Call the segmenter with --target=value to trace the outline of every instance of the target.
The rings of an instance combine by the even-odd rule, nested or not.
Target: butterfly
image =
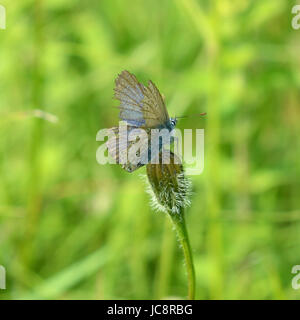
[[[170,118],[163,98],[159,91],[153,82],[149,80],[147,87],[139,82],[133,74],[125,70],[119,74],[115,81],[114,96],[120,103],[117,108],[120,109],[119,118],[126,122],[127,128],[127,138],[134,129],[137,133],[143,131],[147,133],[141,137],[139,141],[140,145],[148,147],[141,149],[139,155],[141,159],[151,158],[151,146],[151,129],[167,129],[170,133],[175,127],[177,122],[177,118]],[[128,150],[134,145],[135,141],[128,141],[128,139],[123,139],[119,127],[114,127],[108,130],[113,134],[106,143],[110,154],[118,163],[122,164],[122,168],[129,172],[133,172],[145,164],[145,162],[141,161],[137,163],[132,163],[128,157],[125,163],[122,163],[121,158],[128,154]]]

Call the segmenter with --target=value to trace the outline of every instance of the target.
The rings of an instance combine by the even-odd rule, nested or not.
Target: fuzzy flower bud
[[[170,152],[170,160],[168,164],[164,163],[163,159],[167,156],[164,152],[161,152],[159,156],[159,164],[147,164],[146,169],[149,182],[150,185],[147,191],[150,195],[152,200],[152,206],[156,209],[171,214],[179,214],[182,209],[190,205],[190,201],[189,199],[191,191],[191,182],[185,177],[183,167],[179,158],[174,153]]]

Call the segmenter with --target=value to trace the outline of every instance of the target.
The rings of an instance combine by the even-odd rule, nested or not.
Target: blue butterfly
[[[121,102],[118,107],[120,110],[119,118],[127,123],[128,127],[127,136],[133,129],[144,129],[148,134],[140,139],[144,139],[140,143],[150,145],[151,141],[151,129],[167,129],[170,133],[175,127],[177,122],[177,118],[170,118],[167,111],[164,101],[158,89],[152,81],[148,81],[148,86],[145,86],[141,83],[139,83],[136,77],[128,71],[123,71],[118,76],[115,82],[114,97]],[[119,164],[122,154],[128,153],[129,148],[135,143],[132,141],[127,141],[127,138],[123,143],[120,136],[119,127],[114,127],[109,129],[115,134],[116,138],[110,138],[107,142],[108,151]],[[135,164],[128,161],[126,163],[122,163],[122,168],[131,173],[145,164],[141,162]],[[144,155],[150,159],[151,147],[149,147],[144,151]]]

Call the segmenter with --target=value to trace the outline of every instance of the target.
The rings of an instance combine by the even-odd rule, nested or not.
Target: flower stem
[[[184,209],[182,207],[181,211],[182,210],[180,214],[173,214],[175,213],[170,214],[170,216],[175,227],[179,241],[182,247],[184,255],[188,278],[188,299],[193,300],[195,299],[195,271],[193,262],[193,258],[191,248],[187,231],[185,221],[184,213]]]

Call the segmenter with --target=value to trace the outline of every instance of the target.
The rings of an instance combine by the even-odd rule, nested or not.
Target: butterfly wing
[[[109,138],[106,143],[107,148],[110,155],[116,162],[116,163],[121,165],[123,169],[129,172],[132,172],[143,166],[148,160],[148,147],[151,141],[149,129],[147,131],[147,135],[141,136],[140,139],[140,143],[147,146],[146,150],[141,150],[140,161],[136,163],[131,161],[129,152],[131,147],[135,144],[136,141],[128,141],[128,137],[130,133],[133,129],[137,130],[137,128],[132,126],[128,126],[126,134],[128,135],[122,139],[121,134],[125,134],[119,132],[119,127],[114,127],[109,130],[110,134],[108,134]],[[126,158],[126,161],[122,160]]]
[[[122,71],[115,81],[115,93],[114,97],[120,101],[120,105],[118,107],[120,110],[120,118],[132,126],[146,128],[156,128],[163,127],[169,119],[169,116],[163,99],[159,91],[153,82],[149,81],[147,87],[137,81],[135,76],[127,71]]]

